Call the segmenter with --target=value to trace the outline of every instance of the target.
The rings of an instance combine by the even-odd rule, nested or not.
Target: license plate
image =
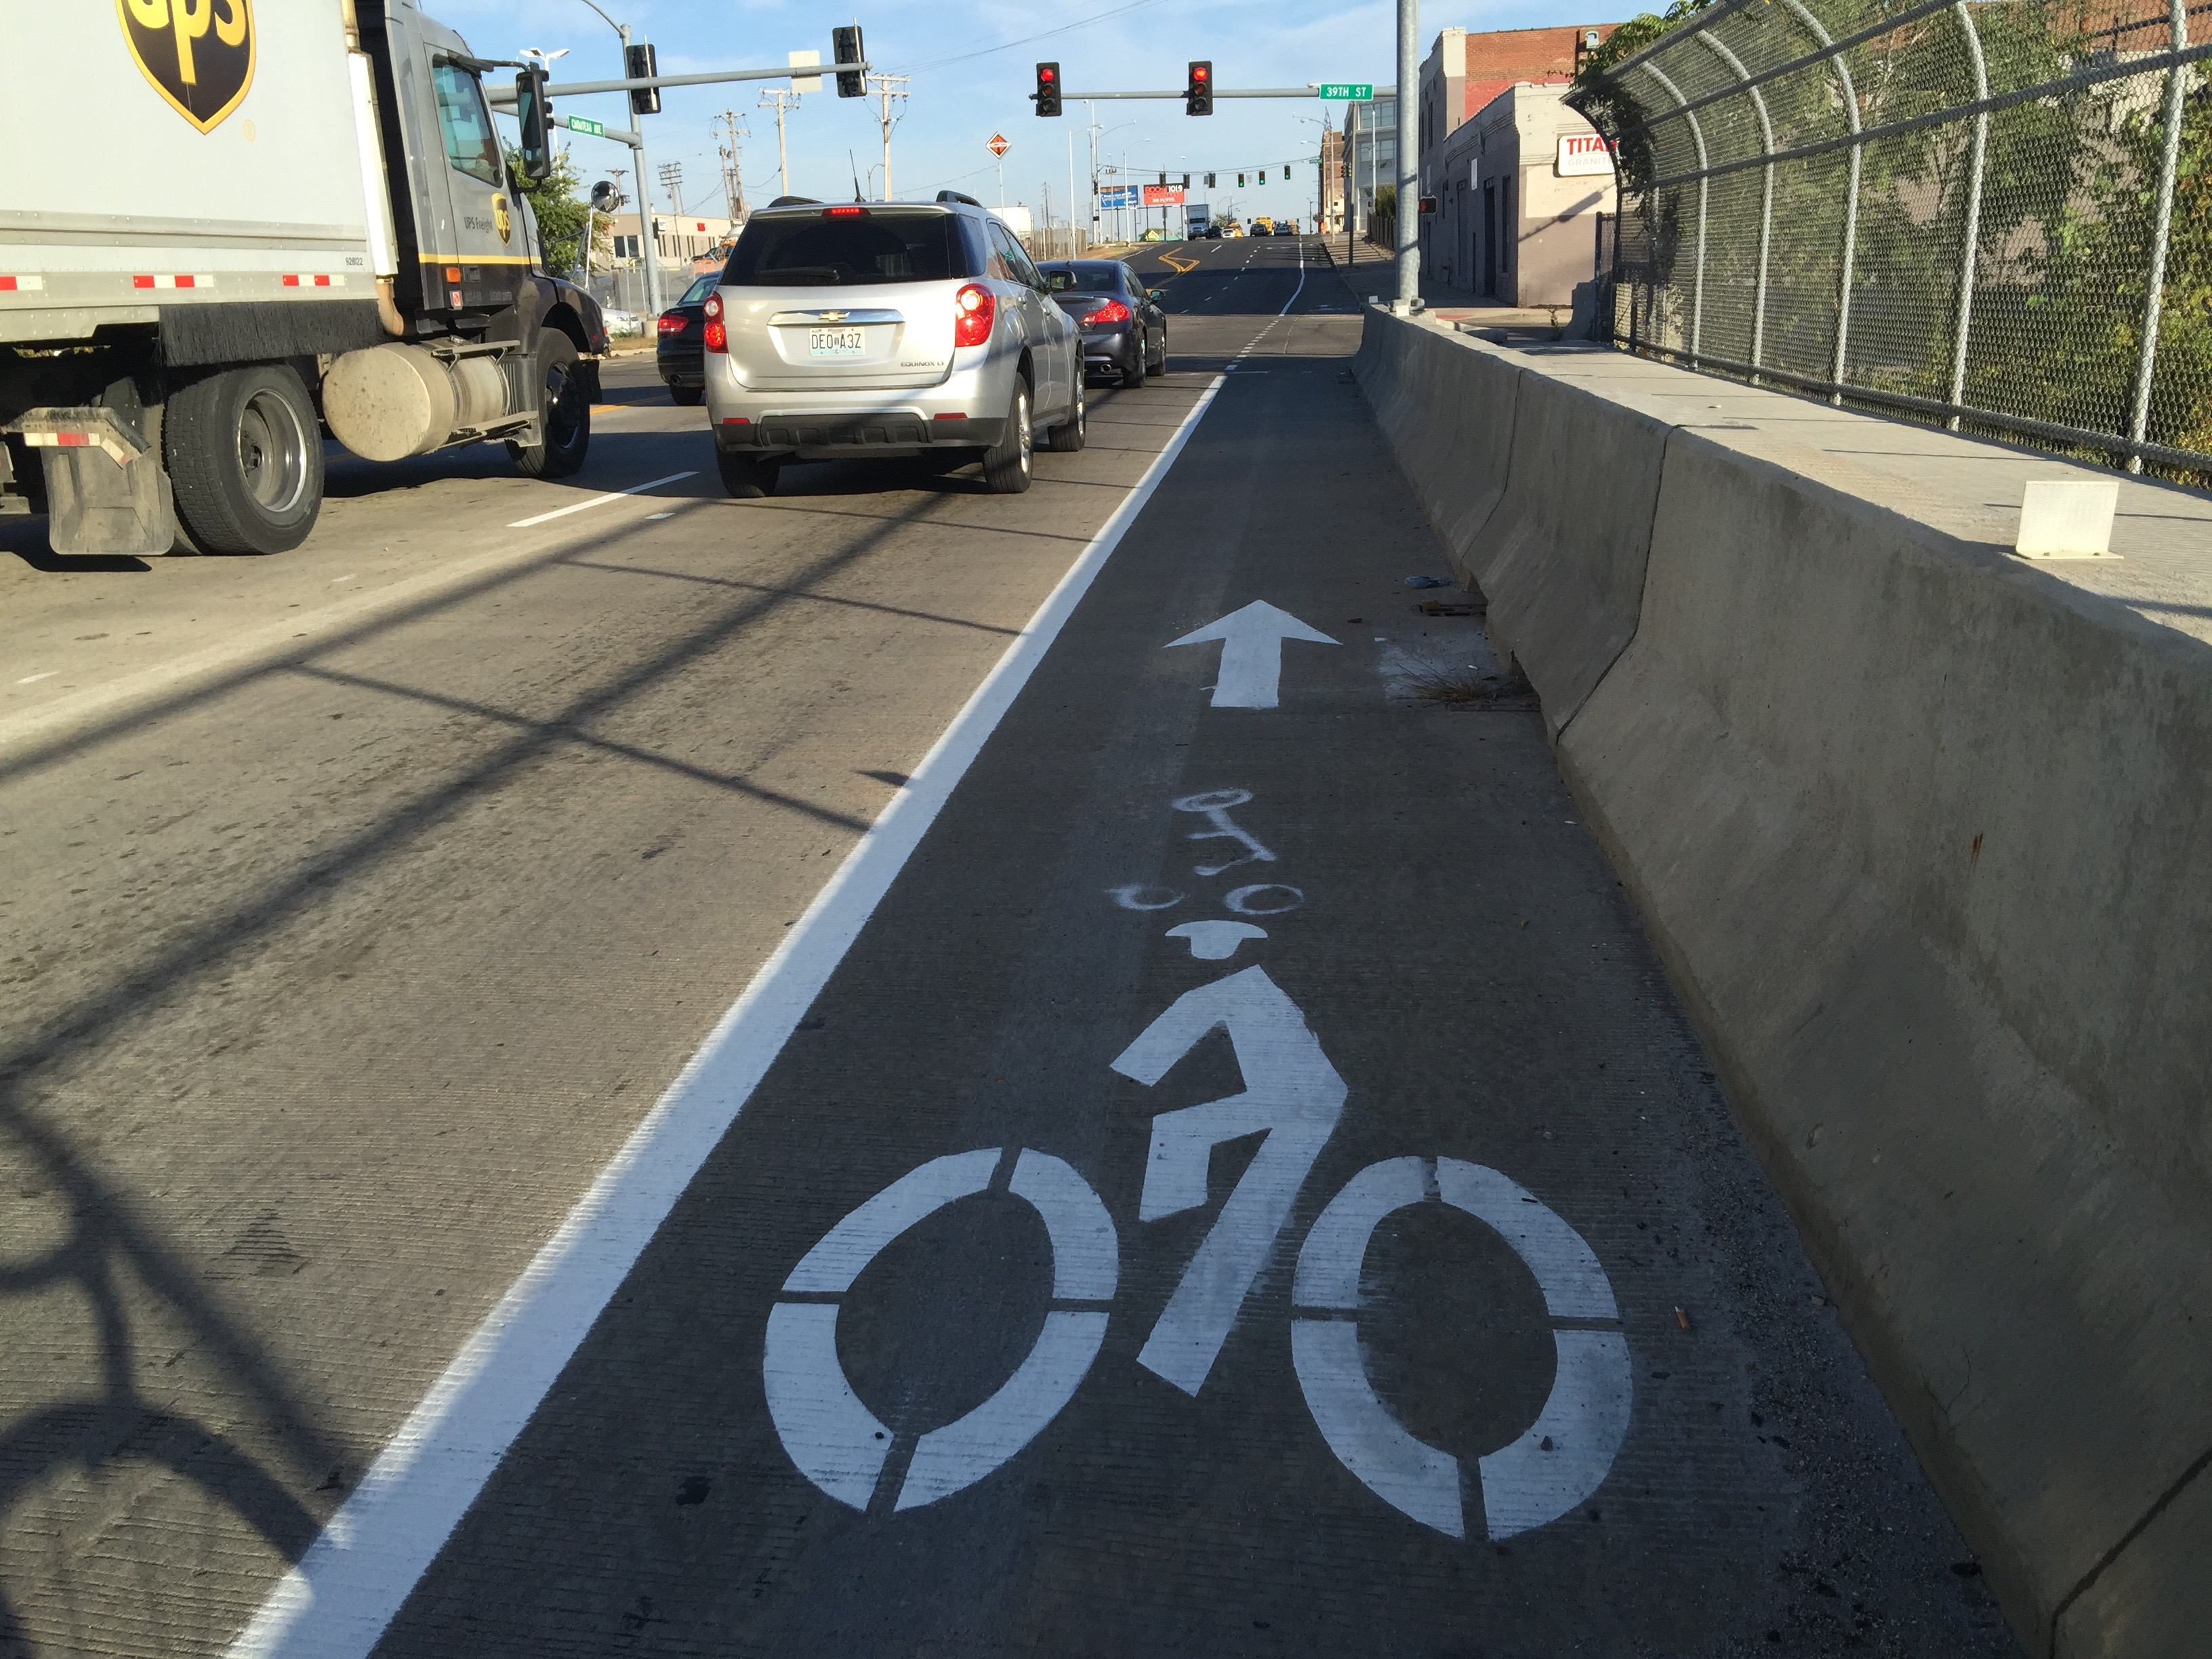
[[[810,353],[816,357],[837,357],[860,356],[864,349],[864,331],[858,328],[817,328],[810,330]]]

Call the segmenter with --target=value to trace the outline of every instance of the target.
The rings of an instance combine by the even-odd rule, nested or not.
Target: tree
[[[524,179],[520,150],[507,149],[508,173],[528,203],[538,222],[546,269],[556,274],[567,274],[581,264],[583,238],[588,210],[578,193],[581,181],[568,153],[560,151],[553,156],[551,170],[544,179],[533,181]],[[605,246],[605,222],[603,219],[594,226],[594,246]]]

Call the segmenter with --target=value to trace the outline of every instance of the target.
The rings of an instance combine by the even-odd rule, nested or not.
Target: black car
[[[1080,325],[1085,370],[1116,372],[1125,387],[1142,386],[1147,375],[1166,373],[1166,317],[1158,304],[1158,290],[1148,290],[1128,265],[1115,260],[1048,262],[1038,266],[1055,301]]]
[[[674,306],[662,313],[659,320],[657,364],[661,379],[667,384],[673,402],[682,406],[700,404],[704,394],[703,359],[704,306],[720,282],[719,272],[697,277]]]

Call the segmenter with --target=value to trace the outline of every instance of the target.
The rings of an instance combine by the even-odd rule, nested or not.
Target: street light
[[[653,211],[650,199],[649,171],[643,146],[641,116],[634,116],[634,125],[640,140],[633,148],[635,174],[639,191],[641,214],[641,248],[645,279],[646,301],[648,311],[656,314],[663,309]],[[617,33],[624,52],[624,76],[628,76],[628,60],[632,42],[629,27],[616,21],[593,0],[580,0]]]

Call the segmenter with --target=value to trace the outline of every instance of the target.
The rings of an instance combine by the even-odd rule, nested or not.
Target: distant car
[[[642,318],[628,311],[612,307],[602,307],[602,317],[610,335],[626,335],[641,333],[644,325]]]
[[[1052,297],[1081,330],[1083,360],[1086,372],[1114,371],[1125,388],[1142,387],[1148,374],[1166,373],[1166,315],[1158,304],[1159,290],[1148,290],[1133,270],[1121,261],[1082,260],[1049,263],[1041,267]]]
[[[1253,236],[1272,236],[1274,233],[1274,226],[1272,216],[1256,216],[1252,222],[1249,234]]]
[[[1221,240],[1224,234],[1220,225],[1209,225],[1199,234],[1202,238],[1211,240]]]
[[[703,338],[706,301],[720,284],[720,271],[698,277],[678,301],[659,319],[656,355],[658,369],[675,404],[686,406],[700,404],[704,396]]]
[[[834,204],[785,197],[752,213],[704,310],[705,394],[721,479],[732,496],[769,495],[786,459],[927,456],[981,460],[984,484],[992,493],[1018,494],[1030,486],[1036,439],[1065,453],[1084,447],[1087,417],[1080,335],[1006,222],[966,196],[945,190],[933,201]]]

